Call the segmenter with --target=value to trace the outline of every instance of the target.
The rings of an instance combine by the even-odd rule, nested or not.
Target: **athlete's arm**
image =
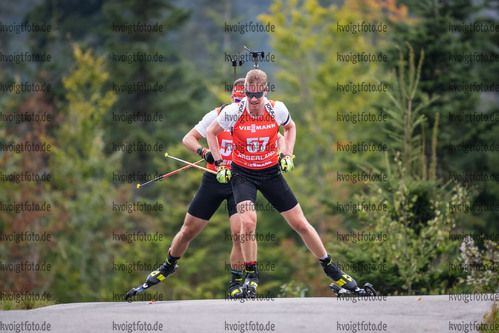
[[[291,118],[290,114],[284,103],[277,101],[274,103],[275,118],[278,125],[283,126],[284,132],[284,142],[283,146],[279,148],[280,152],[285,155],[289,155],[292,156],[296,138],[296,126],[294,122]]]
[[[194,153],[197,153],[197,150],[203,146],[198,142],[204,137],[194,128],[192,128],[184,137],[182,141],[182,142],[187,149]]]
[[[293,120],[290,119],[288,123],[284,126],[283,125],[284,132],[284,136],[285,144],[283,149],[282,152],[284,155],[288,155],[292,156],[296,138],[296,126]]]
[[[211,123],[217,116],[217,110],[212,110],[204,116],[198,124],[191,129],[191,131],[186,134],[183,139],[182,142],[187,149],[199,155],[205,159],[209,164],[213,164],[214,160],[211,152],[207,149],[201,145],[199,141],[205,137],[207,128]]]
[[[279,131],[278,133],[277,150],[278,153],[281,153],[285,148],[285,142],[284,137]]]
[[[220,126],[220,125],[217,120],[214,120],[211,124],[207,129],[206,133],[206,137],[208,144],[209,148],[211,151],[215,161],[222,159],[218,146],[217,135],[222,132],[225,130]]]

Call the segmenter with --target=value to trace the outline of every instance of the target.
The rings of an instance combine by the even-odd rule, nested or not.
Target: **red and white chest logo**
[[[279,126],[273,117],[267,112],[257,118],[253,118],[246,109],[235,124],[233,134],[234,150],[232,158],[235,163],[242,166],[254,169],[259,169],[269,167],[277,163],[277,135]]]

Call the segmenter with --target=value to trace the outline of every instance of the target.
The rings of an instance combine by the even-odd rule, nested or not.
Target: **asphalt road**
[[[219,299],[213,300],[196,300],[149,302],[111,302],[62,304],[31,310],[0,311],[0,332],[153,332],[354,332],[476,332],[484,314],[490,311],[494,299],[499,299],[499,294],[485,294],[479,299],[470,300],[456,295],[381,297],[366,299],[338,299],[334,297],[308,298],[283,298],[265,299],[242,302]]]

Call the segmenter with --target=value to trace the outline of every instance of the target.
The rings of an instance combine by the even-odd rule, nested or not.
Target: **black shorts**
[[[188,211],[188,213],[195,217],[206,220],[209,220],[225,199],[226,201],[226,209],[228,212],[229,217],[237,212],[232,189],[230,182],[226,184],[219,183],[217,180],[215,175],[211,173],[205,172],[202,178],[201,184],[190,205]]]
[[[266,199],[271,203],[273,207],[281,213],[294,207],[299,203],[282,174],[278,164],[268,168],[256,170],[239,166],[233,162],[231,166],[231,170],[232,176],[231,180],[235,203],[237,204],[244,201],[249,200],[255,203],[257,194],[258,189]]]

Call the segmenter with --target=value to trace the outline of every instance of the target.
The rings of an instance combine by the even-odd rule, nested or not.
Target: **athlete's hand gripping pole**
[[[215,162],[215,164],[217,168],[217,173],[216,175],[217,181],[224,184],[229,182],[231,178],[231,173],[230,169],[226,166],[223,160],[219,160]]]
[[[294,161],[295,155],[286,155],[282,153],[279,153],[278,156],[279,156],[278,161],[282,172],[291,172],[294,168]]]
[[[193,163],[171,156],[167,153],[165,153],[165,157],[169,157],[170,158],[181,162],[193,167],[209,172],[213,174],[217,174],[218,173],[214,171],[197,165]]]
[[[137,184],[137,188],[140,188],[146,185],[157,181],[170,176],[181,171],[191,167],[191,165],[188,165],[181,168],[158,177],[147,182],[142,184]],[[203,159],[200,160],[195,162],[192,164],[197,164],[205,160]]]

